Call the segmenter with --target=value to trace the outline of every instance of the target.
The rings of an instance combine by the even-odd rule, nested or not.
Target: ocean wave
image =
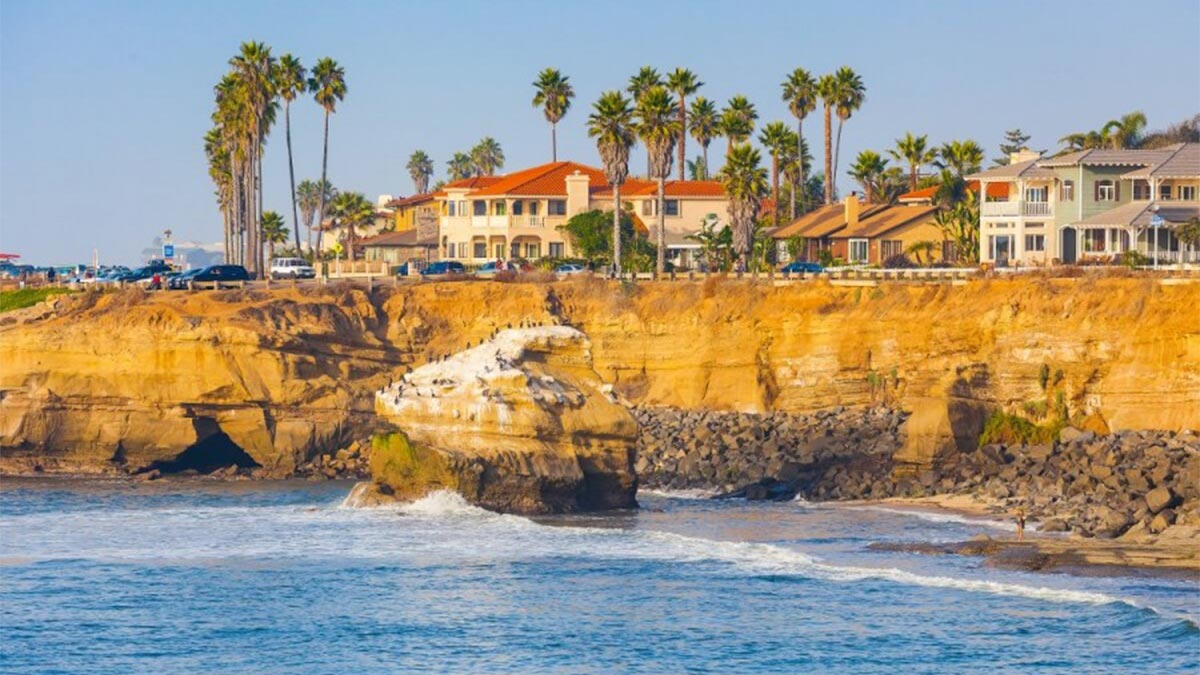
[[[916,508],[910,509],[870,505],[872,506],[856,506],[855,508],[872,511],[912,517],[929,522],[980,526],[1009,531],[1014,530],[1015,525],[1009,522],[981,517],[963,515],[954,513],[933,511]]]
[[[700,489],[680,489],[674,490],[638,488],[638,496],[645,495],[670,499],[685,500],[708,500],[719,493],[717,491]]]

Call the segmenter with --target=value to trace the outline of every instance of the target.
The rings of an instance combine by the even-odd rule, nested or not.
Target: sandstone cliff
[[[563,325],[502,330],[482,344],[415,369],[377,395],[377,410],[382,418],[398,426],[403,432],[376,442],[371,461],[373,480],[397,498],[411,501],[437,489],[453,489],[477,505],[504,512],[535,513],[636,507],[634,461],[637,425],[630,413],[613,400],[592,369],[589,341],[580,331]]]
[[[630,402],[691,408],[802,412],[839,405],[885,403],[911,411],[899,460],[926,465],[957,439],[970,446],[986,411],[1061,406],[1111,429],[1200,429],[1200,284],[1163,285],[1150,279],[1021,279],[978,281],[964,286],[837,287],[822,283],[782,287],[731,281],[625,286],[584,279],[555,284],[445,283],[364,292],[339,288],[258,292],[119,294],[67,298],[0,318],[0,471],[51,470],[96,471],[182,461],[203,442],[224,439],[274,474],[285,474],[304,459],[335,444],[373,419],[374,392],[415,365],[462,350],[507,326],[568,322],[589,337],[595,372]]]

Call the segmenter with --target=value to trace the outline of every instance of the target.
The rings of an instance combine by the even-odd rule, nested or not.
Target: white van
[[[309,265],[301,258],[277,258],[272,260],[270,271],[271,279],[310,279],[316,276],[314,268]]]

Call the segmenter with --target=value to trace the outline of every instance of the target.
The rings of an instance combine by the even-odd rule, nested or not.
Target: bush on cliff
[[[979,440],[979,445],[998,444],[1014,445],[1019,444],[1038,444],[1051,442],[1057,438],[1059,433],[1065,424],[1061,419],[1042,425],[1036,424],[1018,415],[997,411],[990,416],[985,424]]]
[[[47,287],[45,288],[27,288],[16,290],[0,292],[0,313],[7,312],[30,307],[56,295],[70,293],[70,289],[55,287]]]

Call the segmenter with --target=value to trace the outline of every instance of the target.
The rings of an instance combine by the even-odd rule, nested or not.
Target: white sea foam
[[[1014,529],[1014,525],[1008,522],[987,518],[967,516],[959,514],[946,512],[939,512],[915,508],[909,509],[879,506],[863,506],[854,508],[898,515],[908,516],[928,522],[961,524],[986,527],[1010,531]]]
[[[436,490],[413,502],[400,505],[397,510],[407,515],[419,516],[431,518],[446,517],[496,517],[501,515],[470,504],[459,494],[449,490]]]
[[[719,493],[715,491],[699,489],[689,489],[667,490],[639,488],[638,495],[646,495],[671,499],[690,500],[707,500]]]

